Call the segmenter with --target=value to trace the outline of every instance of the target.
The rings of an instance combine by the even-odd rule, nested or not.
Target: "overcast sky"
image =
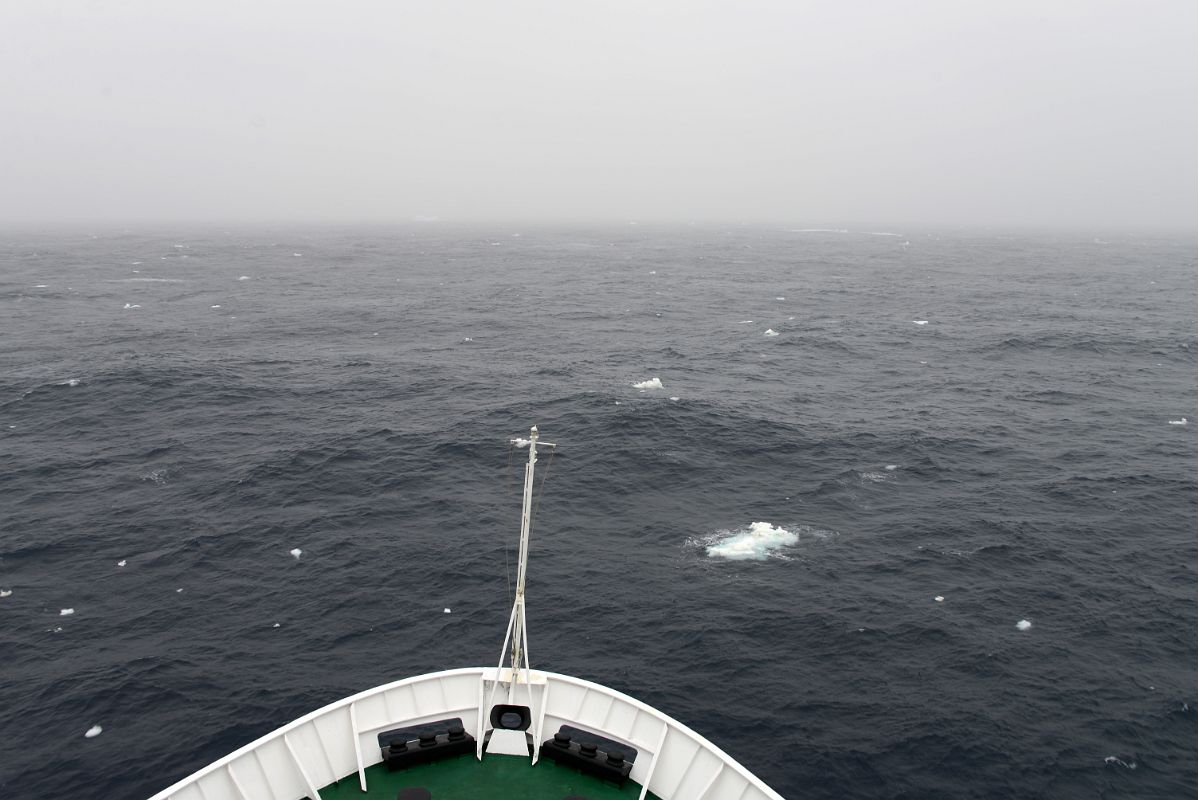
[[[1068,0],[945,2],[622,0],[355,1],[249,0],[1,0],[0,5],[0,222],[410,220],[418,215],[453,220],[866,222],[1198,228],[1198,2]]]

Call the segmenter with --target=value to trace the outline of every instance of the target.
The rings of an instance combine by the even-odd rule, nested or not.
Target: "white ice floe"
[[[653,378],[640,382],[632,384],[633,388],[644,390],[651,389],[664,389],[663,385],[661,381],[658,377],[653,377]]]
[[[774,298],[778,301],[784,301],[786,298],[783,296],[777,296]]]
[[[302,254],[300,253],[293,253],[293,256],[296,257],[302,257]]]
[[[241,275],[243,276],[239,276],[238,280],[240,281],[244,281],[251,280],[251,277],[246,275]]]
[[[123,559],[119,561],[115,564],[119,567],[123,567],[127,565],[127,560]]]
[[[678,402],[681,398],[677,396],[672,396],[668,398],[674,402]]]
[[[218,304],[219,305],[211,305],[210,308],[213,309],[218,309],[222,308],[222,306]]]
[[[62,382],[58,385],[63,385],[71,387],[75,387],[81,384],[81,380],[76,378],[72,378]]]
[[[889,471],[893,471],[898,469],[898,465],[893,464],[889,464],[884,466],[885,470]]]
[[[300,558],[303,552],[300,548],[295,548],[289,551],[290,555],[298,560]]]
[[[48,285],[44,284],[39,284],[32,287],[35,288],[48,288]]]
[[[648,274],[652,275],[656,275],[657,274],[656,270],[650,270]]]
[[[451,613],[451,609],[447,607],[443,609],[443,613],[445,614],[449,614]]]
[[[69,616],[74,614],[75,610],[72,608],[65,608],[60,610],[60,616]]]
[[[102,726],[98,725],[94,725],[85,732],[84,736],[87,738],[94,738],[100,735],[103,731]]]
[[[138,304],[125,303],[124,309],[137,309],[142,307]]]
[[[12,590],[6,590],[0,589],[0,598],[5,598],[10,596],[13,594]]]
[[[771,337],[780,335],[775,331],[771,328],[766,330],[763,335],[767,337]]]
[[[178,588],[174,591],[176,591],[176,593],[181,593],[184,591],[183,588]]]
[[[472,342],[474,341],[472,337],[465,337],[462,342]]]
[[[1183,426],[1188,425],[1189,420],[1185,417],[1180,418],[1182,419],[1168,421],[1170,425],[1174,425]]]
[[[276,628],[280,627],[280,625],[279,623],[275,623],[271,626],[274,628]]]
[[[752,522],[749,528],[730,532],[717,542],[706,547],[707,556],[733,560],[765,560],[775,549],[796,544],[799,538],[798,534],[780,527],[776,527],[767,522]]]
[[[753,324],[754,320],[743,320],[738,323],[739,324]]]
[[[929,320],[913,320],[913,323],[917,325],[924,325],[928,324]]]
[[[1026,631],[1032,627],[1032,623],[1026,619],[1022,619],[1014,625],[1018,630],[1022,631]]]
[[[943,602],[945,598],[942,596],[938,595],[934,597],[935,602]]]

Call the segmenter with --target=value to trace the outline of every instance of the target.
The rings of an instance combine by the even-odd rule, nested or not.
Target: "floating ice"
[[[943,602],[945,598],[942,596],[940,596],[939,595],[934,597],[935,602]]]
[[[656,270],[650,270],[648,274],[652,275],[656,275],[657,274]]]
[[[35,288],[48,288],[48,285],[44,284],[39,284],[32,287]]]
[[[797,544],[798,534],[772,525],[767,522],[753,522],[747,530],[743,529],[734,531],[717,543],[707,546],[706,551],[708,556],[736,560],[765,560],[773,549]]]
[[[658,377],[655,377],[648,380],[632,384],[633,388],[644,390],[649,389],[662,389],[664,388],[662,383]]]
[[[140,304],[135,304],[127,303],[124,305],[124,309],[134,309],[141,308]]]
[[[210,308],[213,309],[219,309],[223,306],[219,305],[211,305]]]
[[[60,383],[60,385],[65,385],[71,387],[75,387],[81,384],[81,379],[72,378],[67,380]]]
[[[94,725],[85,732],[84,736],[87,738],[94,738],[100,735],[103,731],[102,726],[98,725]]]
[[[302,254],[300,253],[293,253],[293,256],[296,257],[302,257]]]
[[[777,296],[774,298],[778,301],[784,301],[786,298],[783,296]]]
[[[251,280],[250,276],[243,275],[238,278],[239,281],[244,281]]]
[[[123,567],[127,565],[127,560],[123,559],[119,561],[115,564],[119,567]]]
[[[8,597],[12,595],[12,590],[0,590],[0,598],[4,598]]]
[[[884,467],[886,471],[893,471],[897,469],[898,465],[893,464],[889,464]]]
[[[1188,420],[1185,416],[1178,420],[1170,420],[1168,421],[1170,425],[1176,425],[1183,426],[1188,425]]]
[[[751,320],[743,320],[738,323],[739,324],[751,324],[755,321]]]
[[[69,616],[74,614],[75,610],[72,608],[65,608],[60,610],[60,616]]]
[[[1022,631],[1026,631],[1032,627],[1032,623],[1026,619],[1022,619],[1014,625],[1018,630]]]
[[[668,398],[674,402],[678,402],[681,398],[677,396],[672,396]]]
[[[1104,758],[1104,763],[1111,765],[1117,765],[1133,770],[1137,768],[1137,763],[1133,761],[1129,763],[1122,760],[1117,757],[1112,755]]]
[[[917,325],[924,325],[928,324],[928,320],[913,320],[913,323]]]
[[[767,329],[763,335],[768,337],[777,336],[780,334],[772,329]]]
[[[183,588],[178,588],[174,591],[176,591],[176,593],[181,593],[183,592]]]
[[[279,623],[275,623],[271,626],[274,628],[276,628],[280,627],[280,625]]]
[[[445,614],[449,614],[451,613],[451,609],[447,607],[448,608],[444,608],[443,613]]]
[[[297,559],[301,557],[303,551],[299,548],[295,548],[289,551],[290,555]]]
[[[474,341],[472,337],[466,337],[462,340],[465,342],[472,342]]]

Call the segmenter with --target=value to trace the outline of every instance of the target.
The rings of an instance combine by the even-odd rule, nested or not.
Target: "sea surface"
[[[558,449],[541,457],[528,591],[532,665],[602,682],[652,704],[704,734],[788,798],[1198,798],[1198,240],[1117,233],[1006,233],[997,231],[632,225],[594,228],[414,224],[385,227],[8,231],[0,235],[0,697],[0,797],[144,798],[258,736],[342,696],[416,673],[497,662],[510,606],[520,514],[521,449],[509,443],[534,424]]]

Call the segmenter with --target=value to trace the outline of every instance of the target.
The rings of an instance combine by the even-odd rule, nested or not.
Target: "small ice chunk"
[[[778,301],[784,301],[786,298],[783,296],[777,296],[774,298]]]
[[[652,275],[656,275],[657,274],[656,270],[650,270],[648,274]]]
[[[176,591],[176,593],[181,593],[183,592],[183,588],[177,588]]]
[[[1185,416],[1178,420],[1169,420],[1169,425],[1176,425],[1181,426],[1188,425],[1188,420]]]
[[[127,560],[123,559],[119,561],[115,564],[119,567],[125,567],[127,563]]]
[[[301,557],[303,551],[299,548],[295,548],[289,551],[291,556],[297,559]]]
[[[238,280],[240,281],[244,281],[251,280],[250,276],[244,275],[240,276],[239,276]]]
[[[738,323],[739,324],[751,324],[755,321],[751,320],[743,320]]]
[[[279,623],[275,623],[271,626],[274,628],[279,628],[280,626],[280,624]]]
[[[945,598],[942,596],[938,595],[934,597],[935,602],[943,602]]]
[[[12,590],[6,590],[0,589],[0,598],[4,598],[8,597],[12,595]]]
[[[669,399],[674,402],[678,402],[681,398],[677,396],[671,396]]]
[[[463,341],[466,342],[472,342],[474,341],[472,337],[465,337]]]
[[[84,736],[87,738],[94,738],[100,735],[103,731],[102,726],[98,725],[94,725],[85,732]]]
[[[443,613],[445,614],[449,614],[451,613],[451,609],[447,607],[443,609]]]
[[[69,616],[74,614],[75,610],[72,608],[65,608],[60,610],[60,616]]]
[[[39,284],[32,287],[35,288],[48,288],[48,285],[44,284]]]
[[[75,387],[81,384],[81,380],[76,378],[72,378],[65,381],[60,385],[65,385],[71,387]]]
[[[137,309],[142,307],[138,304],[125,303],[124,309]]]
[[[885,465],[885,470],[889,471],[893,471],[897,469],[899,465],[892,464],[888,464],[890,465]]]
[[[293,253],[293,256],[296,257],[302,257],[302,254],[300,253]]]
[[[653,378],[640,382],[632,384],[633,388],[644,390],[651,389],[660,389],[664,388],[662,383],[658,377],[653,377]]]
[[[218,304],[219,305],[211,305],[210,308],[213,309],[220,309],[222,306]]]
[[[917,325],[924,325],[928,324],[928,320],[913,320],[913,323]]]
[[[1016,628],[1021,631],[1026,631],[1032,627],[1032,623],[1026,619],[1022,619],[1016,623]]]
[[[771,337],[780,335],[775,331],[771,328],[766,330],[763,335],[767,337]]]

